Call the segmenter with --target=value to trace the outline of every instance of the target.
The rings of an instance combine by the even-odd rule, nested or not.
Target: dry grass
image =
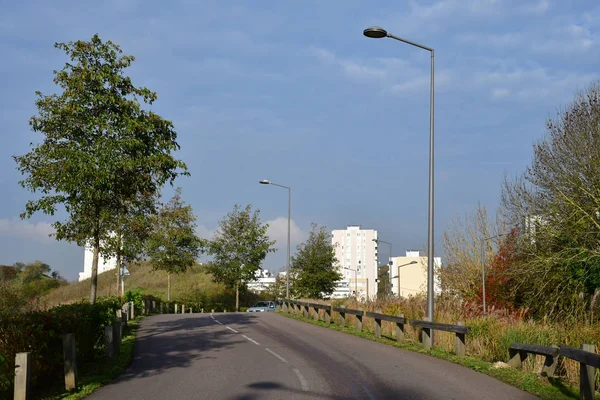
[[[185,273],[171,276],[171,301],[199,302],[208,305],[233,309],[234,299],[233,293],[226,289],[224,285],[212,282],[211,276],[205,272],[201,266],[194,266]],[[167,300],[167,274],[161,271],[153,271],[149,264],[144,261],[127,266],[132,275],[125,277],[125,291],[138,290],[144,294],[152,295]],[[67,304],[89,298],[90,292],[90,279],[80,282],[76,282],[60,288],[46,295],[40,299],[40,308],[47,308],[60,304]],[[116,280],[115,271],[108,271],[98,276],[98,283],[97,296],[103,296],[116,295]],[[240,304],[255,301],[255,296],[241,296]]]
[[[538,321],[524,317],[522,313],[509,313],[497,310],[485,318],[475,315],[465,309],[459,301],[451,299],[438,299],[435,305],[435,322],[454,324],[461,321],[472,329],[471,334],[467,336],[467,354],[477,357],[489,362],[502,361],[506,362],[509,357],[508,348],[513,342],[544,345],[565,345],[578,348],[584,343],[595,344],[597,349],[600,344],[600,323],[570,321],[562,323],[552,322],[547,319]],[[348,300],[321,301],[326,304],[344,305],[348,308],[375,312],[379,311],[391,315],[403,314],[408,319],[421,319],[425,316],[426,304],[426,297],[413,297],[406,299],[391,298],[364,303]],[[579,363],[561,357],[556,375],[571,384],[577,386],[579,381]],[[435,346],[451,352],[454,351],[455,335],[451,333],[438,331],[435,335]],[[523,369],[528,372],[540,372],[544,361],[544,357],[531,355],[524,364]],[[405,325],[405,337],[410,341],[419,342],[420,329]],[[393,338],[395,325],[384,321],[382,325],[382,335]],[[363,329],[373,331],[374,320],[363,317]],[[353,326],[356,318],[351,315],[346,315],[346,325]],[[339,324],[339,315],[334,313],[334,322]],[[600,376],[596,376],[600,385]],[[309,299],[303,301],[315,301]]]

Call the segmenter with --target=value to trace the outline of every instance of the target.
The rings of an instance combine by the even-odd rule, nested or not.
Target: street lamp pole
[[[268,184],[284,188],[288,190],[288,218],[287,241],[287,254],[286,277],[286,298],[289,299],[289,284],[290,262],[290,231],[291,209],[291,189],[290,187],[274,183],[267,180],[262,180],[258,183],[263,184]]]
[[[484,245],[486,241],[492,239],[507,235],[503,233],[497,235],[484,238],[481,239],[481,260],[482,282],[482,290],[483,312],[484,318],[487,314],[486,298],[485,277],[485,256]]]
[[[362,31],[364,35],[371,38],[381,38],[388,37],[419,48],[429,51],[431,56],[430,89],[430,135],[429,158],[429,189],[428,222],[428,270],[427,274],[428,278],[427,291],[427,315],[432,322],[434,319],[434,49],[390,34],[385,29],[378,27],[370,27]]]
[[[401,295],[401,289],[400,282],[401,284],[400,277],[400,268],[404,266],[415,264],[418,262],[416,261],[411,261],[411,262],[397,266],[398,276],[397,274],[398,282],[398,296],[400,299]],[[397,277],[393,277],[392,279],[396,278]]]

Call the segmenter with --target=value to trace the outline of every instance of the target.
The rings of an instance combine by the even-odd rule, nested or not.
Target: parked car
[[[247,312],[260,312],[271,311],[275,311],[276,305],[277,304],[273,301],[262,301],[253,305],[252,307],[248,308]]]

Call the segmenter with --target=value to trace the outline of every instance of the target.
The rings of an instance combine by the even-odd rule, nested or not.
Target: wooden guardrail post
[[[427,350],[430,350],[432,346],[432,342],[431,337],[432,339],[431,330],[432,329],[424,326],[422,328],[422,343],[423,347]],[[432,322],[430,317],[424,317],[423,320],[428,322]]]
[[[362,330],[362,322],[363,316],[361,307],[357,310],[361,312],[360,314],[355,314],[356,323],[355,323],[357,332],[361,332]]]
[[[77,373],[76,350],[76,346],[75,339],[73,334],[65,334],[63,337],[63,346],[64,368],[65,390],[69,391],[75,389],[77,386]]]
[[[346,316],[345,309],[344,311],[343,308],[339,311],[340,317],[340,327],[345,327],[345,314]]]
[[[308,306],[306,305],[302,305],[302,309],[304,318],[308,318],[309,313],[308,310]]]
[[[111,325],[107,325],[109,326],[105,326],[104,332],[105,346],[105,354],[108,360],[113,359],[115,355],[114,350],[114,344],[116,340],[115,336],[115,326]]]
[[[376,338],[381,338],[382,326],[382,320],[377,318],[374,318],[375,324],[374,329],[374,333]],[[381,314],[381,310],[379,309],[378,308],[375,312],[379,314]]]
[[[15,355],[15,367],[14,390],[14,400],[29,400],[30,396],[30,387],[31,365],[31,352],[22,352]]]
[[[318,308],[313,306],[314,320],[319,321],[320,319],[319,314],[319,310]]]
[[[135,305],[133,301],[132,301],[130,302],[129,303],[129,310],[130,312],[129,319],[132,320],[135,318]]]
[[[156,310],[156,301],[154,300],[152,300],[152,312],[155,312]]]
[[[178,305],[176,302],[174,305],[174,313],[177,314],[178,312]]]
[[[329,325],[331,324],[331,312],[332,306],[326,306],[324,312],[325,310],[325,314],[324,315],[326,324]]]
[[[464,357],[465,356],[466,348],[466,335],[463,333],[456,333],[455,340],[455,352],[456,356],[460,357]],[[463,326],[464,326],[464,322],[459,321],[456,325]]]
[[[396,335],[396,341],[399,343],[404,343],[405,339],[405,336],[404,323],[400,322],[396,322],[396,327],[395,331]],[[404,320],[404,314],[400,313],[396,315]]]
[[[281,310],[282,312],[286,312],[287,314],[287,305],[285,301],[283,301],[281,306]]]
[[[185,314],[185,304],[182,304],[182,309],[181,313],[184,314]]]
[[[119,356],[120,352],[120,346],[122,341],[122,337],[123,329],[122,323],[120,320],[116,320],[114,325],[114,330],[113,337],[115,338],[114,343],[114,354]]]
[[[593,366],[582,363],[580,363],[580,395],[581,399],[589,400],[588,399],[594,400],[595,396],[595,367]],[[581,344],[581,350],[586,351],[591,353],[595,353],[595,346],[591,344]]]

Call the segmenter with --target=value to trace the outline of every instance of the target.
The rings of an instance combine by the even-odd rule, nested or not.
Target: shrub
[[[104,327],[113,324],[115,319],[115,311],[121,308],[121,300],[115,297],[109,298],[99,298],[94,305],[84,301],[74,304],[57,306],[47,311],[37,311],[22,313],[8,312],[4,311],[0,315],[0,396],[12,390],[15,366],[14,361],[16,353],[23,352],[32,352],[32,369],[31,380],[32,390],[53,385],[56,381],[60,381],[63,371],[63,360],[62,335],[69,333],[74,334],[76,342],[78,362],[85,362],[93,360],[103,349],[103,342]]]

